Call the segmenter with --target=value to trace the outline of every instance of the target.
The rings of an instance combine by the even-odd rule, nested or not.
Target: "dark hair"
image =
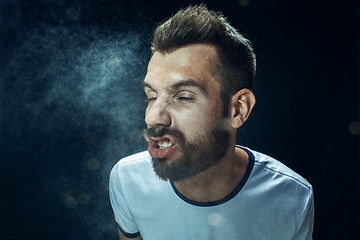
[[[236,29],[231,26],[224,16],[220,13],[208,10],[205,5],[199,5],[189,7],[180,11],[157,27],[154,33],[151,49],[153,53],[157,51],[167,53],[191,44],[200,43],[210,44],[216,47],[218,57],[214,64],[212,71],[215,77],[221,84],[222,89],[221,94],[223,100],[223,104],[227,106],[230,97],[238,91],[243,88],[253,89],[255,75],[256,63],[255,55],[249,41],[240,34]]]

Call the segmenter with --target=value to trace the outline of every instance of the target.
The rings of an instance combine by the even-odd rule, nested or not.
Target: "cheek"
[[[220,117],[220,109],[216,109],[216,111],[209,109],[206,111],[202,110],[198,110],[190,113],[185,113],[179,114],[177,121],[176,127],[177,127],[183,132],[186,137],[190,139],[197,136],[206,134],[212,130],[218,121]]]

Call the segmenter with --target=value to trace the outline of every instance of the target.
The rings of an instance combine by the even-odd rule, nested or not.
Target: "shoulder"
[[[245,195],[251,199],[251,204],[256,203],[256,207],[260,210],[256,212],[262,216],[269,214],[274,217],[273,222],[279,225],[287,226],[286,229],[291,232],[293,231],[299,234],[309,232],[311,234],[313,222],[314,210],[314,198],[312,186],[306,179],[279,161],[265,154],[252,150],[248,148],[242,147],[249,155],[249,159],[253,166],[248,181],[245,186]]]
[[[290,211],[297,211],[297,215],[302,215],[307,209],[311,209],[314,197],[312,185],[303,177],[279,161],[267,155],[247,148],[242,148],[249,153],[250,159],[253,163],[253,168],[250,174],[247,184],[248,189],[253,194],[255,193],[264,196],[270,203],[272,198],[274,202],[285,201]]]
[[[112,170],[112,171],[126,169],[131,168],[129,169],[134,168],[149,165],[147,164],[151,163],[151,157],[148,151],[143,151],[126,157],[119,160],[114,166]]]
[[[251,149],[244,147],[240,147],[249,153],[250,158],[254,163],[253,171],[252,172],[253,177],[259,177],[270,178],[277,182],[285,181],[286,183],[295,185],[305,190],[312,191],[312,187],[310,183],[303,177],[279,161],[267,155]]]
[[[125,181],[128,179],[139,178],[137,177],[143,175],[147,174],[151,174],[153,171],[151,160],[151,156],[149,155],[148,151],[144,151],[129,156],[121,159],[115,164],[111,171],[110,177],[110,181],[117,179]]]
[[[113,199],[122,197],[128,199],[131,201],[140,197],[143,199],[144,197],[148,197],[156,192],[160,192],[169,184],[165,181],[164,181],[157,177],[156,173],[154,171],[152,163],[152,159],[148,151],[144,151],[124,158],[118,161],[114,166],[111,171],[109,182],[109,186],[110,196],[113,196]]]
[[[144,151],[126,157],[121,159],[117,162],[115,166],[119,166],[119,167],[127,165],[134,165],[141,164],[145,162],[148,162],[151,158],[150,153],[149,155],[148,151]]]

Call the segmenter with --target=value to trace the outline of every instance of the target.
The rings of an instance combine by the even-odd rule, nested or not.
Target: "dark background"
[[[178,1],[112,0],[72,1],[39,0],[35,1],[0,0],[0,153],[1,239],[117,239],[117,229],[108,198],[108,177],[112,166],[122,157],[147,148],[140,133],[144,126],[144,96],[139,85],[145,75],[152,32],[156,25],[179,9],[197,1]],[[258,72],[256,94],[257,104],[250,119],[239,131],[238,142],[279,159],[309,180],[314,188],[316,209],[314,239],[359,239],[359,191],[359,65],[359,5],[356,1],[330,0],[298,1],[233,0],[229,1],[205,1],[210,9],[223,12],[234,26],[252,40],[258,59]]]

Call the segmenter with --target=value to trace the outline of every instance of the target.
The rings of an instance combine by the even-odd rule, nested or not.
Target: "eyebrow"
[[[183,79],[185,80],[181,80],[173,84],[165,90],[168,92],[171,92],[175,90],[184,86],[196,87],[196,88],[200,89],[203,93],[207,95],[208,92],[207,91],[203,86],[196,81],[192,79]],[[147,83],[145,79],[141,84],[143,88],[148,88],[154,90],[154,88],[148,83]]]

